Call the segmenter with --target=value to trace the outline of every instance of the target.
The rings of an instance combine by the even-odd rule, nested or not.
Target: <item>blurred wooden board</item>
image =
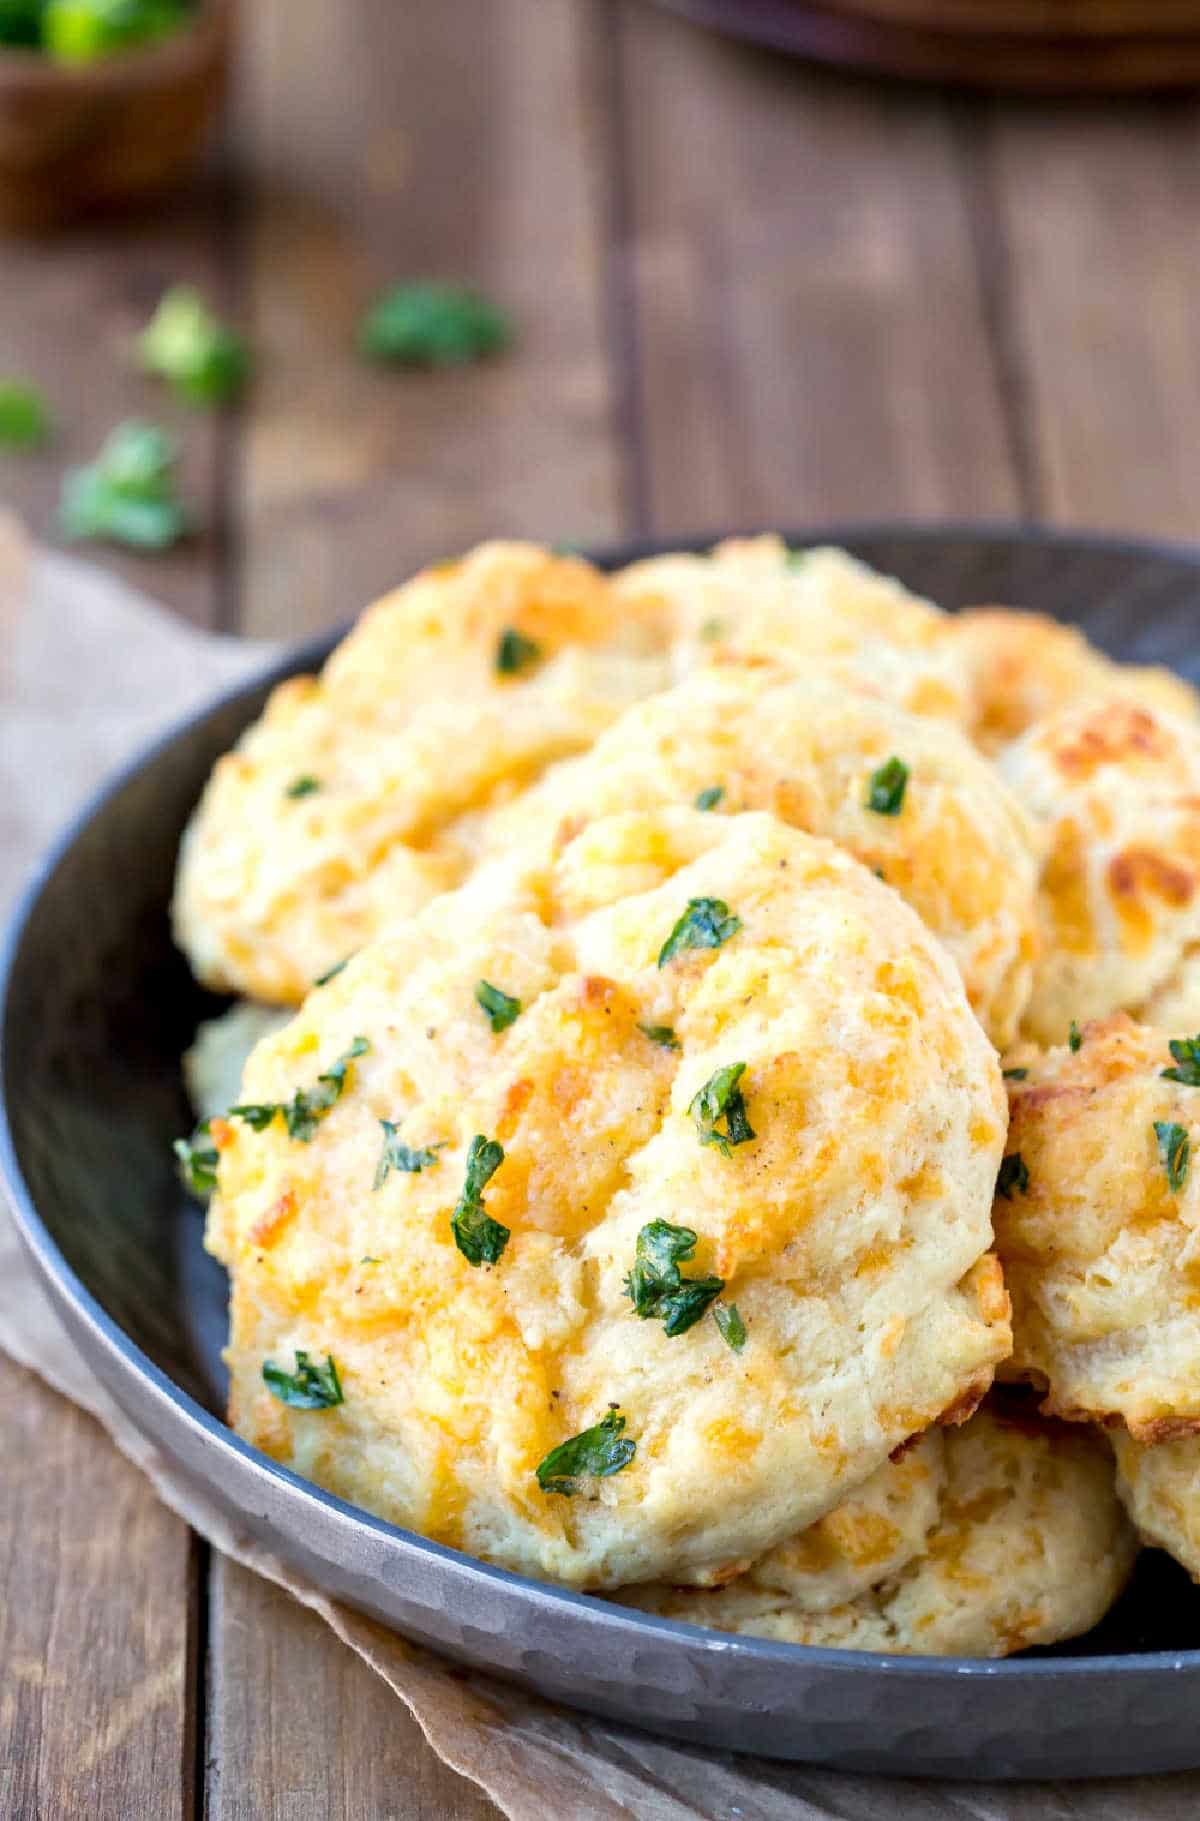
[[[1189,26],[1169,21],[1146,28],[1076,29],[1073,23],[1056,32],[1033,29],[1027,15],[1020,29],[1002,29],[997,23],[938,24],[935,3],[889,6],[877,0],[831,0],[811,5],[808,0],[655,0],[695,24],[822,63],[927,82],[1026,92],[1107,93],[1194,87],[1200,84],[1200,21]]]

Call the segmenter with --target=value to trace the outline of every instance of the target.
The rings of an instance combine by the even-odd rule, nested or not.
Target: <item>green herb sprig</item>
[[[1187,1130],[1176,1122],[1155,1121],[1153,1126],[1161,1161],[1166,1172],[1169,1188],[1176,1193],[1183,1188],[1188,1175],[1190,1162],[1190,1139]]]
[[[701,1144],[716,1146],[726,1158],[730,1156],[731,1148],[754,1139],[756,1134],[750,1124],[740,1083],[746,1067],[744,1062],[727,1065],[716,1071],[692,1099],[687,1110],[698,1128]],[[719,1129],[721,1119],[725,1122],[724,1132]]]
[[[636,1241],[635,1262],[624,1281],[624,1289],[640,1319],[662,1319],[666,1336],[681,1335],[697,1323],[724,1288],[724,1280],[715,1276],[696,1279],[684,1278],[678,1266],[693,1259],[698,1238],[694,1231],[657,1219],[642,1226]]]
[[[181,284],[167,290],[137,344],[140,363],[149,372],[167,380],[181,397],[193,404],[213,406],[228,403],[241,392],[249,371],[249,352],[242,338],[217,318],[197,290]]]
[[[1176,1066],[1161,1071],[1162,1077],[1188,1086],[1200,1086],[1200,1034],[1190,1038],[1169,1040],[1170,1053]]]
[[[382,1118],[379,1122],[384,1134],[383,1148],[372,1186],[379,1191],[393,1170],[399,1173],[419,1173],[438,1162],[438,1152],[445,1147],[444,1141],[422,1148],[411,1148],[399,1139],[397,1125]]]
[[[895,817],[901,814],[910,773],[908,766],[896,756],[892,757],[870,775],[865,803],[868,809],[878,814]]]
[[[70,539],[102,539],[143,550],[166,550],[188,530],[188,518],[176,491],[176,447],[164,431],[149,423],[130,421],[119,425],[110,435],[92,464],[68,471],[64,480],[59,515],[62,532]]]
[[[536,1469],[538,1484],[544,1493],[571,1497],[586,1489],[586,1482],[609,1477],[629,1465],[636,1453],[636,1442],[623,1436],[626,1420],[613,1405],[599,1423],[571,1438],[550,1451]]]
[[[728,904],[717,898],[702,897],[691,899],[659,951],[657,964],[660,969],[679,954],[695,949],[714,949],[720,947],[743,927],[740,918],[730,913]]]
[[[472,1140],[468,1153],[464,1185],[452,1214],[451,1228],[457,1248],[472,1266],[497,1264],[511,1235],[509,1229],[486,1214],[483,1191],[503,1161],[505,1153],[499,1142],[477,1134]]]
[[[520,999],[509,995],[483,978],[476,983],[474,994],[476,1001],[488,1019],[493,1033],[501,1033],[512,1025],[521,1013],[522,1003]]]
[[[263,1362],[262,1378],[276,1399],[289,1407],[304,1410],[322,1410],[342,1404],[344,1400],[340,1379],[333,1357],[328,1355],[323,1365],[313,1361],[305,1350],[295,1350],[296,1370],[290,1374],[270,1360]]]
[[[361,352],[371,359],[413,366],[442,367],[472,363],[504,350],[512,340],[512,324],[506,313],[480,293],[466,287],[440,282],[420,281],[393,286],[378,297],[361,320],[358,339]]]

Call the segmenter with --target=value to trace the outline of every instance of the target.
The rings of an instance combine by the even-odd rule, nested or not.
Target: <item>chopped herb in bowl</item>
[[[175,32],[187,22],[194,10],[190,0],[0,0],[0,45],[42,50],[51,60],[72,65],[85,65],[103,57],[153,44]]]

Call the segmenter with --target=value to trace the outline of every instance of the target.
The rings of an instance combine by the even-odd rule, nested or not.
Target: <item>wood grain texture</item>
[[[927,97],[851,84],[694,32],[667,15],[627,0],[620,10],[622,95],[628,112],[627,255],[632,267],[647,471],[646,519],[660,533],[727,524],[802,523],[852,516],[1005,515],[1017,505],[1014,472],[983,310],[967,203],[945,109]]]
[[[26,455],[0,450],[0,498],[24,515],[36,536],[57,540],[56,516],[63,467],[91,460],[109,430],[124,418],[145,417],[173,431],[181,448],[181,491],[197,519],[198,533],[164,555],[144,556],[97,545],[80,548],[83,555],[100,561],[132,583],[202,625],[218,619],[221,595],[222,493],[216,462],[224,431],[218,418],[179,405],[166,387],[137,370],[132,343],[170,283],[195,282],[218,304],[227,302],[221,225],[227,203],[227,189],[214,168],[176,198],[162,214],[80,229],[57,238],[5,241],[0,252],[0,377],[20,377],[42,388],[58,428],[46,450]]]
[[[447,1768],[425,1743],[415,1723],[385,1683],[331,1633],[323,1621],[268,1583],[224,1559],[214,1562],[211,1589],[211,1635],[213,1639],[206,1748],[206,1821],[401,1821],[489,1821],[500,1813],[473,1785]]]
[[[1200,273],[1196,223],[1200,214],[1200,105],[1193,100],[1063,112],[1045,107],[988,110],[982,124],[984,169],[1007,299],[1004,308],[1034,481],[1033,505],[1040,514],[1062,523],[1195,539],[1200,466],[1200,339],[1196,332],[1196,299]]]
[[[193,1814],[191,1627],[194,1615],[191,1535],[161,1504],[140,1474],[120,1457],[96,1424],[0,1354],[0,1454],[8,1465],[0,1480],[0,1810],[7,1821],[58,1821],[83,1814],[97,1821],[185,1821]]]
[[[267,0],[251,10],[250,141],[259,178],[250,227],[254,315],[266,356],[244,455],[244,624],[251,633],[296,633],[348,617],[420,564],[497,533],[577,540],[607,538],[617,529],[621,492],[605,334],[603,274],[603,126],[596,102],[592,5],[584,0],[443,0],[437,6],[397,7],[389,0],[356,0],[356,29],[322,0]],[[388,371],[362,362],[354,348],[360,311],[381,286],[424,275],[474,283],[512,311],[520,341],[514,353],[476,367],[431,373]]]

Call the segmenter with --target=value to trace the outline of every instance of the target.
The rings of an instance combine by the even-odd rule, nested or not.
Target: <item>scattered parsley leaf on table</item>
[[[60,526],[70,539],[103,539],[141,550],[163,550],[175,543],[188,529],[188,519],[176,491],[176,449],[171,439],[158,426],[129,420],[112,431],[92,464],[68,471],[64,479],[60,510]]]
[[[428,367],[464,365],[502,351],[512,340],[512,325],[506,313],[477,291],[451,284],[429,281],[398,284],[380,295],[363,316],[359,330],[359,348],[369,359]]]
[[[221,405],[240,393],[249,371],[249,354],[243,339],[216,317],[197,291],[185,285],[168,289],[137,345],[141,364],[148,371],[169,381],[183,398],[194,404]]]
[[[12,449],[33,449],[45,443],[50,435],[50,417],[43,395],[33,385],[14,379],[0,379],[0,447]]]

